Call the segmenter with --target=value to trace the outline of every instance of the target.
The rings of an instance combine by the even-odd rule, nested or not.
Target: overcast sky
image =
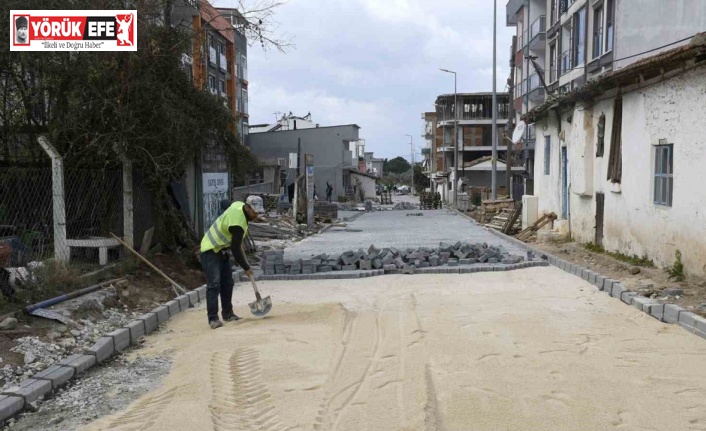
[[[289,36],[296,47],[285,54],[274,51],[263,52],[258,46],[249,48],[248,63],[250,124],[274,122],[276,112],[305,116],[310,111],[313,121],[323,126],[355,123],[361,127],[360,136],[366,140],[366,151],[374,151],[377,157],[410,157],[409,134],[413,135],[417,161],[424,142],[421,136],[423,127],[422,112],[432,111],[436,95],[453,92],[453,75],[441,72],[439,68],[454,70],[458,75],[458,92],[492,91],[493,0],[290,0],[275,12],[280,35]],[[504,91],[509,71],[509,50],[514,29],[505,26],[505,0],[498,0],[497,73],[497,91]],[[211,0],[215,6],[232,8],[238,3],[234,0]]]

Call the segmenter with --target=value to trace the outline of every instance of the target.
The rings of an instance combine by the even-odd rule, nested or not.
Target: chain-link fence
[[[123,236],[123,201],[122,170],[84,169],[65,169],[62,176],[50,166],[32,167],[12,167],[0,168],[0,267],[15,267],[24,266],[33,261],[41,261],[51,257],[70,262],[105,263],[109,253],[114,255],[118,252],[110,233]],[[57,189],[55,182],[63,179],[63,187]]]

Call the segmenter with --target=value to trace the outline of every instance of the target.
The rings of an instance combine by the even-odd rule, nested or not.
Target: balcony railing
[[[529,78],[529,83],[528,92],[532,92],[534,90],[538,88],[540,88],[541,84],[540,81],[539,76],[536,72],[532,74],[531,74]]]
[[[571,70],[571,50],[567,50],[562,53],[561,60],[561,67],[560,76],[562,76]]]
[[[530,42],[536,37],[542,34],[546,33],[546,16],[542,15],[535,20],[532,24],[530,28]]]

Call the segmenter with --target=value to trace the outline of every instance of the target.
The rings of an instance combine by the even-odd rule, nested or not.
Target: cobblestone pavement
[[[394,247],[399,249],[425,247],[437,247],[440,242],[452,242],[463,241],[471,243],[487,242],[492,245],[503,245],[509,253],[522,255],[526,253],[517,246],[494,235],[456,212],[444,209],[440,210],[383,211],[366,213],[354,220],[346,223],[348,227],[342,228],[333,227],[320,235],[313,236],[285,250],[285,259],[300,259],[323,253],[334,254],[361,248],[366,250],[372,244],[379,248]],[[412,216],[421,212],[422,216]]]

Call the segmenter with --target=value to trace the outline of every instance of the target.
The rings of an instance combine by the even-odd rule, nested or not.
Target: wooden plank
[[[143,237],[140,249],[140,254],[144,256],[147,255],[152,243],[154,232],[154,227],[150,227],[143,235]]]

